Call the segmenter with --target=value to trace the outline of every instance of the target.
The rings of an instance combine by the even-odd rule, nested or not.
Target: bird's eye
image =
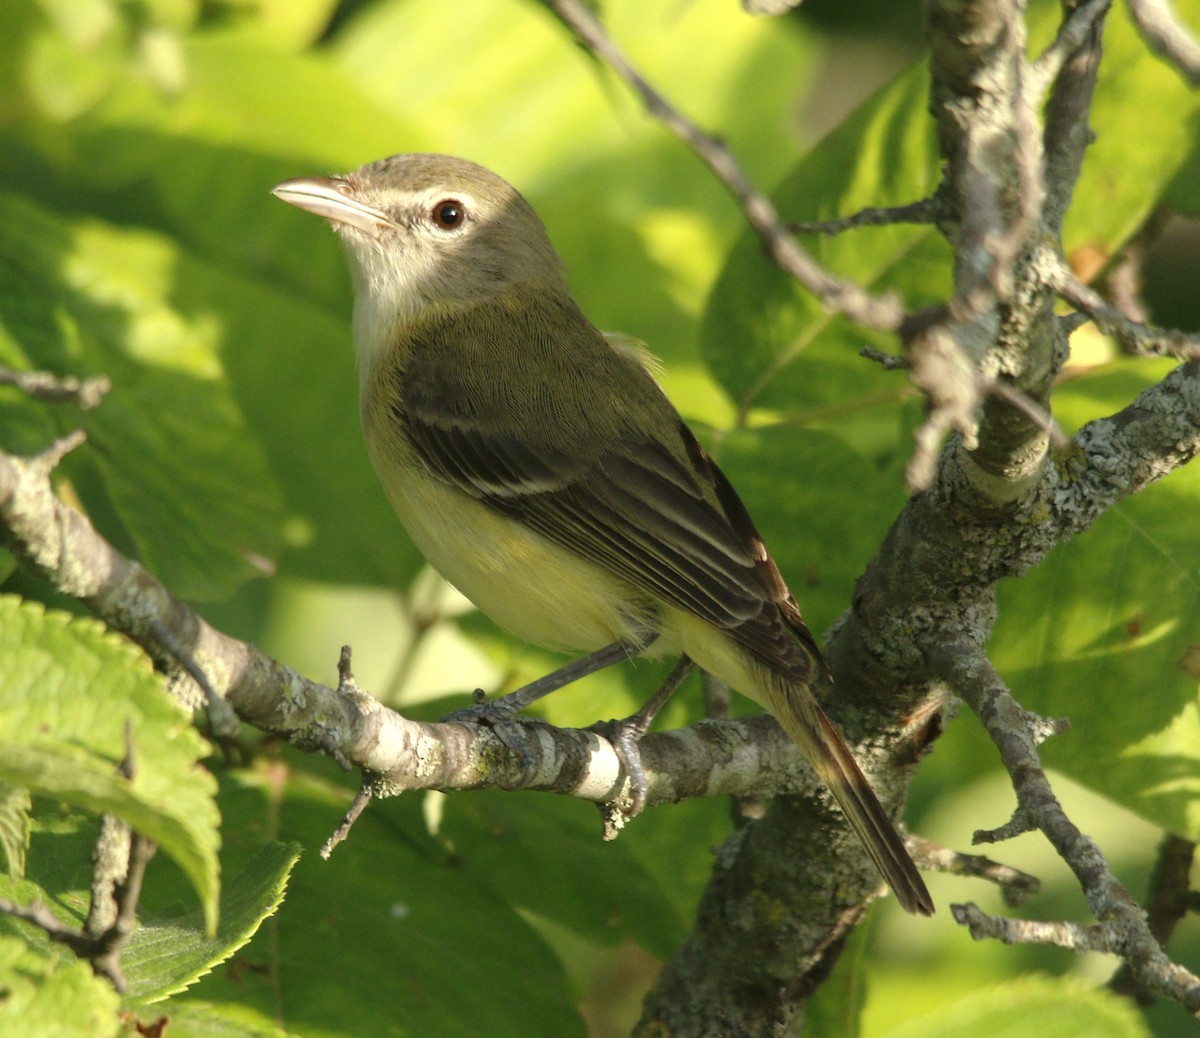
[[[451,230],[460,226],[466,218],[466,207],[456,199],[443,199],[434,205],[431,211],[431,217],[434,224],[439,228],[445,230]]]

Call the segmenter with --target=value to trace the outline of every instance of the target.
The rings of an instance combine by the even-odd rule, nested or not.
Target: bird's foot
[[[645,806],[648,795],[648,780],[641,756],[639,742],[645,734],[645,726],[640,714],[623,719],[597,722],[588,729],[609,740],[628,778],[630,803],[622,809],[627,818],[637,816]]]

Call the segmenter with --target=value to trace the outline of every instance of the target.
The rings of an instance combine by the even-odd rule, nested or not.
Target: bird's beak
[[[287,180],[272,188],[272,194],[290,204],[323,217],[335,223],[341,223],[365,232],[373,232],[383,227],[391,225],[391,221],[386,214],[356,198],[348,181],[340,178],[304,177]]]

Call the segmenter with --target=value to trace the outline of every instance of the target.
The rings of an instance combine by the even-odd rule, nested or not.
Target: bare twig
[[[368,785],[364,784],[356,794],[349,809],[338,827],[322,846],[319,853],[323,859],[328,860],[336,846],[347,838],[354,824],[373,799],[373,794]]]
[[[878,364],[888,371],[897,370],[908,370],[911,366],[906,358],[878,350],[872,347],[866,346],[859,349],[859,355],[866,359]]]
[[[957,923],[967,927],[974,940],[994,939],[1006,944],[1048,944],[1079,952],[1100,952],[1120,955],[1121,937],[1115,927],[1107,924],[1096,924],[1085,927],[1071,922],[1026,920],[988,915],[971,903],[951,905],[951,911]]]
[[[1102,951],[1122,956],[1137,984],[1149,991],[1175,999],[1192,1013],[1200,1013],[1200,979],[1167,958],[1127,889],[1118,882],[1098,848],[1066,815],[1050,786],[1036,750],[1036,739],[1027,714],[1016,702],[980,648],[965,643],[945,645],[936,661],[949,683],[980,717],[1010,776],[1024,822],[1036,825],[1075,874],[1094,917],[1102,922],[1086,927],[1068,922],[1048,923],[989,918],[972,905],[954,906],[955,919],[968,926],[976,939],[990,937],[1013,943],[1049,943],[1078,950]]]
[[[188,650],[176,640],[174,633],[159,617],[150,620],[150,632],[162,648],[166,650],[204,693],[205,703],[213,733],[218,737],[230,739],[237,735],[239,728],[238,717],[215,689],[202,668]]]
[[[46,402],[56,403],[63,402],[73,403],[85,410],[94,408],[111,389],[111,380],[105,375],[90,376],[82,380],[74,376],[60,377],[46,371],[21,371],[0,367],[0,385],[14,386],[32,398]]]
[[[821,267],[800,245],[783,224],[769,198],[753,186],[723,142],[702,130],[675,109],[631,64],[595,17],[580,0],[547,0],[560,19],[640,97],[648,112],[674,133],[709,167],[738,203],[751,226],[758,232],[774,262],[818,297],[828,310],[846,315],[866,327],[895,332],[905,317],[901,302],[895,294],[873,295],[853,282],[840,278]]]
[[[112,816],[104,816],[109,828],[103,830],[97,848],[96,872],[92,887],[93,905],[81,930],[61,922],[42,904],[36,902],[23,906],[0,898],[0,912],[25,920],[42,929],[51,940],[69,947],[79,957],[88,961],[96,974],[109,980],[118,992],[125,994],[127,987],[121,963],[121,956],[136,925],[136,915],[146,868],[156,849],[152,841]],[[126,753],[117,770],[126,778],[132,780],[136,770],[131,725],[126,723]]]
[[[929,412],[925,421],[914,433],[914,450],[906,469],[906,481],[911,493],[925,490],[932,484],[937,468],[941,446],[947,434],[957,429],[969,451],[977,444],[977,424],[980,400],[980,382],[973,358],[974,352],[962,341],[977,331],[977,326],[951,321],[936,321],[929,324],[907,343],[911,383],[929,399]]]
[[[981,855],[966,854],[914,835],[910,834],[906,837],[906,846],[921,869],[957,876],[979,878],[997,885],[1007,905],[1014,908],[1040,889],[1040,881],[1034,876]]]
[[[1000,379],[981,379],[981,389],[987,394],[1001,399],[1020,412],[1037,428],[1046,433],[1052,446],[1060,451],[1067,447],[1069,439],[1047,409],[1042,406],[1011,384]]]
[[[1177,69],[1192,86],[1200,85],[1200,43],[1180,18],[1169,0],[1127,0],[1134,21],[1148,45]]]
[[[1092,138],[1088,121],[1102,54],[1102,36],[1106,17],[1111,5],[1103,0],[1093,0],[1093,4],[1080,6],[1084,13],[1069,15],[1062,36],[1065,45],[1045,70],[1048,74],[1053,63],[1055,74],[1044,77],[1050,89],[1045,108],[1043,141],[1046,198],[1042,214],[1050,235],[1060,236],[1064,219],[1081,172],[1084,156]]]
[[[24,460],[0,452],[0,538],[26,567],[90,607],[104,621],[142,646],[168,674],[190,682],[178,648],[186,644],[214,694],[224,699],[242,721],[282,737],[303,750],[325,750],[345,768],[357,767],[370,775],[373,795],[420,789],[539,789],[601,803],[617,800],[627,780],[610,743],[591,732],[532,723],[522,752],[515,751],[494,729],[478,724],[429,724],[410,720],[383,706],[354,683],[347,652],[339,666],[342,678],[337,690],[306,679],[254,647],[215,630],[139,566],[121,555],[81,516],[54,497],[49,480],[53,460],[82,439],[72,435],[34,459]],[[687,730],[649,734],[641,744],[651,804],[700,796],[796,793],[820,788],[799,752],[770,716],[703,723]],[[170,646],[160,641],[162,630],[171,631]]]
[[[1200,358],[1200,335],[1140,323],[1130,319],[1108,303],[1096,291],[1080,282],[1065,264],[1058,266],[1056,288],[1062,299],[1090,316],[1100,330],[1113,337],[1123,349],[1131,353],[1166,356],[1184,360]]]
[[[875,226],[887,226],[899,224],[933,224],[944,216],[944,208],[940,198],[936,195],[904,205],[889,207],[868,207],[848,216],[818,222],[792,222],[787,225],[789,230],[796,234],[815,233],[827,236],[835,236],[852,229]]]
[[[1112,4],[1112,0],[1089,0],[1071,11],[1061,26],[1055,39],[1035,61],[1027,83],[1030,101],[1039,106],[1046,93],[1066,63],[1086,41],[1091,34],[1098,20],[1105,15]]]
[[[1196,843],[1168,833],[1161,842],[1146,901],[1149,927],[1159,944],[1165,947],[1177,925],[1187,913],[1198,910],[1196,893],[1190,889],[1190,873],[1195,855]],[[1128,965],[1124,963],[1111,978],[1109,986],[1118,993],[1134,995],[1141,1003],[1148,1004],[1154,1000],[1154,994],[1138,986]]]

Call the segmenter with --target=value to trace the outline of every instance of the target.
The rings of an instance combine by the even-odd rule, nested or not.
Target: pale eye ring
[[[447,231],[457,229],[465,222],[467,214],[465,205],[457,199],[447,198],[439,201],[433,206],[430,212],[430,216],[433,223],[437,228]]]

